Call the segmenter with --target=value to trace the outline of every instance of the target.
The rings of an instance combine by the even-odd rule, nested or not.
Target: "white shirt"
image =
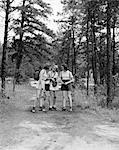
[[[57,79],[58,77],[58,72],[49,71],[49,75],[51,79],[52,78]]]
[[[69,80],[73,79],[73,77],[72,73],[68,70],[66,71],[61,71],[60,76],[61,79],[64,80]]]
[[[39,89],[43,89],[44,90],[45,89],[45,85],[46,83],[49,84],[49,81],[45,81],[48,77],[49,79],[49,74],[47,73],[45,69],[42,69],[40,72],[38,84],[37,88]]]
[[[46,71],[45,69],[42,69],[39,76],[40,76],[40,80],[46,80],[49,76],[49,75]]]
[[[50,78],[56,79],[57,83],[57,86],[55,87],[54,88],[51,81],[50,85],[50,90],[53,91],[58,91],[59,90],[58,77],[58,72],[49,71],[51,72],[49,72]]]

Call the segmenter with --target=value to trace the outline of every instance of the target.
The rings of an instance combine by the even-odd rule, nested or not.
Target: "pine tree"
[[[4,35],[3,50],[2,55],[1,70],[1,76],[2,82],[1,87],[2,93],[4,96],[5,88],[5,84],[6,70],[6,57],[7,45],[8,35],[9,21],[10,9],[11,7],[10,6],[13,1],[8,0],[3,2],[5,7],[4,6],[5,12],[5,26]]]
[[[31,49],[32,47],[34,52],[34,50],[37,51],[40,47],[40,51],[41,49],[40,44],[37,44],[39,37],[50,36],[50,37],[54,37],[54,36],[53,32],[49,29],[47,27],[43,21],[43,19],[47,19],[48,18],[48,14],[51,14],[51,10],[48,4],[47,4],[42,1],[38,1],[30,0],[32,1],[27,0],[23,0],[22,2],[22,6],[15,7],[17,8],[15,9],[19,10],[20,14],[20,18],[14,19],[13,24],[13,28],[17,36],[18,34],[19,36],[19,40],[18,44],[19,44],[17,51],[16,62],[15,77],[15,81],[14,83],[18,82],[18,77],[20,73],[19,71],[23,56],[26,52],[25,50],[28,50],[28,46],[29,46],[29,50],[33,50]],[[44,49],[47,50],[47,48]],[[43,54],[43,49],[42,52]],[[35,6],[34,4],[35,2]],[[34,44],[33,42],[34,40]]]

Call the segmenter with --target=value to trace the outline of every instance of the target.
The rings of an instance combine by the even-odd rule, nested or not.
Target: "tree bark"
[[[113,39],[111,40],[113,40],[112,44],[113,54],[113,74],[115,75],[116,72],[115,67],[115,27],[116,21],[116,17],[114,15],[113,22]]]
[[[4,36],[3,51],[2,56],[1,71],[1,81],[2,79],[1,87],[1,91],[3,95],[5,91],[5,84],[6,70],[6,57],[7,43],[8,31],[9,17],[10,2],[10,0],[8,0],[6,1],[6,5],[5,20],[5,27]]]
[[[100,36],[100,50],[98,55],[99,59],[99,66],[100,80],[100,84],[103,85],[104,85],[105,73],[104,74],[105,70],[104,72],[105,68],[105,63],[104,59],[105,59],[104,49],[102,45],[103,45],[103,43],[104,39],[102,33]],[[100,30],[101,32],[101,29]]]
[[[94,89],[95,94],[97,90],[96,89],[98,83],[97,76],[97,53],[96,42],[95,27],[95,17],[94,10],[91,15],[91,23],[92,37],[92,51],[93,49],[92,56],[92,68],[93,72],[94,84],[95,84]]]
[[[113,60],[113,55],[111,47],[111,16],[112,18],[111,13],[111,2],[108,0],[107,3],[107,107],[111,107],[113,96],[112,81],[112,74]]]
[[[89,8],[87,11],[87,28],[86,35],[87,49],[87,54],[86,52],[87,56],[87,95],[89,95]]]
[[[15,90],[15,86],[16,82],[19,82],[19,74],[20,72],[19,71],[22,60],[23,54],[23,33],[24,35],[23,31],[24,25],[24,21],[25,17],[24,19],[25,9],[24,11],[25,1],[27,0],[23,0],[22,8],[23,7],[21,14],[22,14],[21,21],[20,33],[19,44],[17,55],[16,62],[15,72],[13,86],[13,92]]]
[[[73,55],[72,60],[72,72],[75,76],[76,72],[76,55],[75,42],[74,28],[74,17],[72,15],[72,21],[71,19],[72,23],[72,47],[73,51],[72,55],[73,53],[72,57]]]
[[[69,69],[69,67],[70,55],[70,48],[71,36],[71,30],[69,30],[68,33],[68,38],[69,42],[68,45],[69,43],[67,50],[67,65]]]
[[[72,30],[72,35],[73,47],[73,54],[74,52],[73,61],[73,65],[74,67],[73,66],[74,70],[73,72],[75,76],[76,74],[76,55],[75,42],[74,31],[74,27]]]

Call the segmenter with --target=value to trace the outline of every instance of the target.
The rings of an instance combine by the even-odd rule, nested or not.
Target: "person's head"
[[[68,69],[66,64],[63,64],[61,67],[62,72],[63,71],[67,71]]]
[[[44,68],[46,71],[49,71],[49,66],[47,65],[45,65]]]
[[[38,67],[34,68],[35,73],[36,72],[41,70],[43,68],[40,66],[36,66]]]
[[[55,65],[52,67],[52,71],[58,71],[58,67],[59,66]]]
[[[41,70],[42,68],[40,65],[38,69]]]

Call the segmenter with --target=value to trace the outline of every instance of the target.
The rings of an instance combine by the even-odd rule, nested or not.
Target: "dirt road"
[[[34,114],[29,111],[30,105],[31,107],[33,102],[32,98],[35,91],[31,88],[25,85],[17,87],[16,94],[12,94],[10,86],[8,92],[11,98],[10,100],[6,100],[1,104],[0,109],[0,150],[119,150],[119,123],[112,123],[101,118],[98,114],[93,111],[87,110],[83,110],[75,106],[74,112],[70,113],[71,112],[64,112],[60,111],[61,99],[60,95],[57,102],[59,109],[58,111],[48,111],[47,113],[39,112]]]

